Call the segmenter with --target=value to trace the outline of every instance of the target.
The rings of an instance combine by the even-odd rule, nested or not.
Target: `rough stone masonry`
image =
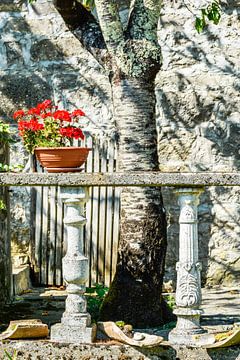
[[[204,33],[198,34],[194,28],[194,17],[183,5],[183,0],[165,2],[160,20],[159,39],[163,54],[163,66],[157,78],[156,84],[160,171],[239,171],[240,152],[239,91],[240,87],[239,72],[240,44],[239,34],[240,28],[240,5],[235,2],[229,2],[223,9],[222,20],[218,26],[210,25]],[[109,83],[107,76],[95,61],[81,46],[68,30],[49,0],[38,0],[37,4],[21,7],[13,0],[3,0],[0,6],[0,114],[6,121],[10,121],[12,112],[24,106],[29,107],[47,98],[52,98],[62,106],[73,104],[84,108],[87,114],[97,123],[112,129],[112,108]],[[208,187],[201,197],[199,226],[200,258],[203,263],[203,283],[210,285],[231,285],[239,283],[240,269],[239,221],[240,207],[240,199],[239,188]],[[30,221],[29,192],[27,188],[20,190],[13,187],[12,200],[12,225],[11,232],[13,252],[22,254],[22,261],[28,262],[30,239],[29,225]],[[169,242],[167,260],[166,280],[171,279],[175,276],[175,265],[178,255],[178,217],[179,211],[176,198],[171,189],[164,188],[163,192],[169,225],[168,230]],[[25,162],[25,153],[18,142],[12,149],[11,162]],[[123,18],[127,18],[125,10]]]

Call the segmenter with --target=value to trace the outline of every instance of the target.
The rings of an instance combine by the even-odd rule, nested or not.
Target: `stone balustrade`
[[[67,173],[44,174],[34,173],[10,173],[2,174],[0,178],[0,186],[33,186],[58,185],[62,187],[62,197],[67,206],[67,215],[64,221],[67,228],[68,240],[68,251],[63,261],[63,276],[67,284],[68,297],[66,303],[66,310],[63,315],[61,324],[53,325],[51,338],[58,341],[79,343],[84,341],[90,343],[94,336],[93,331],[90,326],[90,317],[86,310],[86,302],[83,295],[87,276],[87,259],[82,252],[82,242],[80,229],[85,223],[83,206],[87,199],[87,187],[92,186],[175,186],[180,206],[179,227],[179,261],[176,267],[177,271],[176,308],[174,312],[178,318],[176,328],[171,331],[169,339],[173,344],[188,345],[194,345],[193,335],[204,332],[200,325],[201,305],[201,287],[200,276],[201,266],[198,256],[198,225],[197,208],[199,201],[199,194],[204,190],[204,186],[240,186],[240,173],[183,173],[135,172],[133,173],[114,173],[110,174],[94,173],[75,174]]]

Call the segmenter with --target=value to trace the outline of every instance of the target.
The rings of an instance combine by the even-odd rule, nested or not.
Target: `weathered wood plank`
[[[86,216],[87,222],[85,227],[84,246],[84,252],[87,257],[89,261],[89,281],[88,285],[91,286],[91,271],[92,261],[91,257],[92,239],[91,227],[92,221],[92,189],[90,186],[89,191],[89,200],[86,204]],[[94,172],[93,171],[93,151],[91,151],[88,156],[87,163],[86,162],[85,172],[90,173]],[[92,148],[93,146],[92,138],[89,136],[90,137],[86,137],[85,143],[87,147]]]
[[[94,284],[98,282],[98,252],[99,230],[99,188],[97,187],[93,187],[92,192],[92,206],[93,206],[92,210],[91,233],[92,233],[91,242],[91,276],[91,280],[92,284]],[[94,158],[93,165],[95,171],[100,171],[99,150],[99,143],[95,143],[94,145],[93,154]],[[93,174],[88,174],[91,175]]]
[[[99,191],[99,220],[98,253],[98,282],[104,282],[105,276],[105,242],[106,236],[105,232],[106,218],[106,187],[101,187]],[[100,170],[104,173],[107,172],[107,145],[105,142],[101,147],[99,155],[100,155],[100,159],[101,166]]]
[[[52,187],[49,189],[50,193],[49,202],[50,200],[49,227],[50,232],[49,235],[49,248],[48,269],[48,285],[53,285],[55,284],[56,274],[56,261],[55,263],[56,257],[56,226],[57,222],[56,215],[56,187]]]
[[[36,203],[35,224],[35,245],[34,254],[35,259],[34,264],[34,272],[36,277],[36,281],[40,281],[41,258],[41,234],[42,214],[42,196],[43,188],[38,187],[37,189],[36,187]]]
[[[48,268],[47,270],[48,260],[48,219],[49,205],[49,201],[48,197],[49,189],[48,187],[43,187],[43,191],[42,196],[43,196],[42,207],[42,217],[41,234],[42,232],[41,241],[41,276],[40,283],[43,284],[47,284],[47,276]]]
[[[61,189],[57,188],[57,192],[56,199],[57,197],[56,217],[57,224],[56,225],[57,229],[56,234],[56,239],[55,252],[56,250],[55,259],[55,267],[56,265],[55,274],[55,278],[56,285],[61,285],[62,283],[62,252],[63,232],[63,204],[61,200],[59,194],[60,190]]]
[[[105,285],[109,286],[111,282],[112,278],[112,258],[117,255],[112,253],[113,241],[113,219],[114,215],[113,208],[113,188],[111,187],[107,187],[106,200],[107,204],[106,219],[106,239],[105,262],[105,282],[104,280]],[[108,167],[107,171],[111,173],[114,172],[115,168],[115,164],[114,153],[115,150],[113,141],[109,141],[108,144]]]

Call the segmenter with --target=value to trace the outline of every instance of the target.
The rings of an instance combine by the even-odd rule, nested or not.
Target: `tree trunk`
[[[163,324],[166,320],[163,311],[166,307],[161,298],[161,291],[163,279],[165,256],[167,243],[166,238],[166,221],[160,188],[154,187],[123,188],[121,199],[121,213],[120,240],[116,273],[115,277],[101,308],[101,320],[122,320],[136,327],[155,326]],[[113,85],[113,98],[116,122],[119,135],[119,171],[152,171],[158,169],[157,150],[157,138],[155,118],[155,104],[154,81],[147,81],[135,79],[125,79]]]
[[[119,171],[152,171],[158,169],[157,150],[157,138],[155,118],[155,103],[154,80],[161,66],[161,51],[157,38],[157,30],[160,11],[160,0],[141,0],[131,1],[131,6],[128,23],[126,28],[122,25],[119,12],[119,3],[115,0],[95,0],[99,23],[90,14],[85,22],[85,12],[81,3],[71,0],[53,0],[68,25],[84,45],[109,72],[111,79],[114,109],[117,129],[119,134]],[[123,320],[139,327],[160,325],[170,318],[162,300],[161,295],[166,247],[166,222],[160,189],[152,187],[130,188],[123,189],[121,200],[121,213],[120,240],[116,273],[113,283],[101,309],[101,319],[106,320]]]

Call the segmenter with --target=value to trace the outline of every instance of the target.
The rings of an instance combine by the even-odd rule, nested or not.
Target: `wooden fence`
[[[108,286],[112,280],[115,270],[117,258],[117,250],[119,234],[119,225],[120,189],[112,187],[90,187],[89,191],[90,198],[86,206],[86,214],[87,222],[84,233],[84,251],[89,260],[89,285],[101,282]],[[63,225],[64,207],[59,195],[59,187],[35,187],[33,198],[34,204],[33,209],[35,209],[32,215],[33,221],[33,240],[32,259],[34,270],[34,278],[38,285],[62,285],[62,258],[66,250],[65,237]],[[116,143],[112,140],[107,140],[102,144],[88,136],[85,141],[85,145],[91,148],[84,171],[87,172],[115,172],[117,168],[116,155]]]

